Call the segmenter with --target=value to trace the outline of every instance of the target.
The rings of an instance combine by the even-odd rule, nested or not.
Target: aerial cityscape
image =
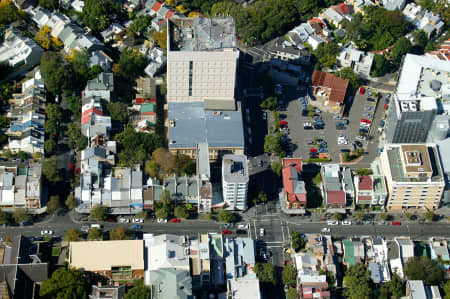
[[[0,299],[242,299],[365,298],[450,299],[450,4],[448,0],[0,0]]]

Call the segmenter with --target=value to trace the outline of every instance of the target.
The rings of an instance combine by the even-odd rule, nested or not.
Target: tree
[[[38,2],[39,6],[40,6],[50,11],[51,11],[55,10],[59,8],[59,1],[55,0],[39,0]]]
[[[281,175],[281,171],[282,165],[281,167],[281,162],[277,161],[273,161],[271,164],[271,168],[272,172],[278,176],[279,178]]]
[[[66,241],[70,242],[81,241],[82,239],[82,233],[79,229],[71,228],[67,230],[66,235]]]
[[[51,29],[50,27],[45,25],[36,33],[35,40],[41,47],[47,50],[51,49],[54,50],[61,48],[63,44],[58,38],[54,37],[51,36]]]
[[[54,196],[50,196],[50,198],[47,204],[47,213],[52,214],[54,214],[57,210],[61,208],[62,205],[61,204],[60,199],[58,195],[52,195]]]
[[[450,280],[447,280],[444,285],[443,288],[445,294],[444,299],[450,299]]]
[[[285,285],[289,285],[291,286],[296,284],[297,272],[297,271],[294,267],[290,265],[287,265],[283,268],[282,273],[282,283]]]
[[[87,278],[83,271],[79,270],[69,269],[62,267],[53,272],[51,277],[44,280],[40,288],[39,294],[41,298],[45,299],[62,298],[60,299],[79,298],[88,298],[90,286]]]
[[[46,154],[46,155],[50,155],[57,149],[57,145],[55,140],[51,137],[50,138],[44,141],[44,150]]]
[[[425,214],[425,219],[428,221],[434,221],[436,217],[433,211],[427,211]]]
[[[276,110],[278,106],[278,98],[276,97],[267,97],[260,105],[261,109]],[[276,119],[274,119],[274,121],[279,121]]]
[[[101,229],[97,228],[90,228],[88,232],[88,240],[103,240],[103,231]]]
[[[65,63],[59,53],[55,52],[48,51],[43,53],[41,57],[40,70],[43,78],[45,82],[46,89],[55,95],[61,94],[62,90],[71,90],[73,83],[73,71],[69,64]],[[46,112],[48,108],[47,105]]]
[[[231,223],[234,221],[234,217],[233,213],[227,210],[220,210],[218,214],[218,219],[220,222]]]
[[[151,290],[150,288],[145,286],[143,282],[143,280],[136,280],[134,284],[133,288],[130,289],[125,296],[125,299],[151,299]]]
[[[405,216],[408,220],[412,220],[411,219],[413,215],[412,213],[407,212],[406,214],[405,212]]]
[[[281,135],[279,132],[265,136],[264,151],[267,153],[271,153],[281,155],[283,151],[282,149],[281,140]]]
[[[364,168],[356,170],[355,169],[355,174],[358,176],[371,175],[373,174],[372,170],[369,168]]]
[[[305,237],[297,232],[291,232],[291,241],[293,249],[297,252],[304,249],[306,245]]]
[[[421,257],[414,257],[407,262],[405,268],[404,272],[406,276],[407,276],[409,280],[423,280],[425,284],[430,285],[439,285],[443,280],[443,273],[441,269],[438,264],[434,261],[427,257],[419,256]]]
[[[183,154],[177,154],[175,157],[175,168],[177,175],[182,176],[186,175],[188,176],[193,175],[196,171],[196,166],[191,157],[188,156]]]
[[[0,4],[0,25],[4,26],[18,20],[24,19],[26,15],[26,13],[20,10],[21,11],[19,11],[11,0],[2,0]]]
[[[323,67],[329,68],[333,67],[336,63],[336,57],[339,53],[340,52],[340,48],[336,42],[332,41],[333,42],[323,43],[319,44],[317,48],[314,52],[314,54],[316,58]]]
[[[65,98],[67,104],[69,108],[73,115],[74,119],[75,122],[79,122],[81,115],[81,106],[82,106],[81,102],[81,98],[77,96],[70,96]]]
[[[337,212],[333,214],[332,217],[335,221],[341,221],[343,219],[343,215],[339,213],[337,213]]]
[[[136,217],[144,220],[147,219],[148,215],[147,211],[145,210],[143,210],[139,212],[136,215]]]
[[[386,283],[386,285],[388,288],[390,293],[393,297],[398,299],[403,297],[405,294],[405,290],[404,288],[402,279],[396,274],[393,274],[390,281]]]
[[[275,286],[277,282],[274,265],[267,263],[256,263],[254,269],[255,272],[260,282],[265,283],[269,283]]]
[[[150,159],[145,162],[145,170],[148,175],[153,178],[155,178],[159,176],[160,168],[156,161]]]
[[[357,212],[355,215],[355,218],[360,221],[363,220],[364,216],[365,215],[361,212]]]
[[[141,75],[144,69],[147,65],[147,60],[144,55],[137,51],[133,49],[128,49],[123,51],[120,55],[118,71],[118,75],[127,80],[131,82],[135,80],[139,75]]]
[[[415,46],[417,46],[423,50],[426,46],[429,40],[427,34],[422,30],[417,30],[412,33],[413,41]]]
[[[360,87],[360,82],[358,74],[355,73],[351,67],[345,67],[335,73],[335,76],[345,79],[349,79],[349,84],[352,89],[355,90]]]
[[[155,210],[155,214],[156,218],[161,219],[167,219],[169,216],[169,211],[164,207],[160,207],[162,208],[156,208]]]
[[[189,217],[189,214],[186,208],[182,206],[176,206],[174,210],[174,216],[177,218],[185,219]]]
[[[67,197],[66,201],[65,202],[66,207],[70,210],[73,210],[77,205],[77,203],[74,196],[71,194],[70,193]]]
[[[111,229],[110,234],[110,240],[127,240],[129,239],[128,234],[128,232],[126,228],[122,226],[121,226]]]
[[[312,181],[314,185],[319,186],[321,185],[322,181],[321,173],[320,172],[316,174]]]
[[[56,136],[59,131],[60,121],[61,123],[62,117],[62,112],[60,107],[56,104],[51,103],[46,105],[46,116],[47,118],[45,122],[44,129],[45,127],[45,132],[51,136],[51,137]]]
[[[392,60],[394,64],[399,65],[400,65],[403,56],[411,50],[412,46],[411,42],[407,38],[403,37],[398,40],[394,44],[392,48],[391,49]]]
[[[160,147],[153,151],[151,159],[157,164],[159,170],[162,170],[165,175],[170,175],[174,173],[175,172],[176,164],[176,157],[172,154],[165,148],[164,147]]]
[[[155,31],[152,35],[152,39],[157,43],[159,47],[163,49],[167,49],[167,30],[166,26],[165,26],[162,31]]]
[[[30,216],[25,209],[21,208],[17,209],[16,208],[13,214],[12,217],[16,223],[21,223],[30,221],[31,217]]]
[[[113,0],[86,0],[82,15],[81,16],[83,23],[91,29],[96,32],[100,32],[104,30],[109,26],[111,22],[109,16],[117,15],[121,13],[121,7],[120,3]]]
[[[205,214],[204,217],[204,218],[208,220],[212,220],[213,218],[213,216],[211,212],[209,212]]]
[[[130,30],[137,35],[141,35],[151,24],[152,17],[149,15],[143,15],[134,19],[130,26],[129,27]]]
[[[264,204],[267,202],[268,198],[266,193],[262,190],[258,193],[258,200]]]
[[[100,221],[104,220],[106,217],[106,208],[101,206],[102,205],[97,204],[91,209],[89,217],[95,220]]]
[[[292,287],[291,286],[288,290],[287,297],[289,299],[297,299],[298,297],[298,293],[296,288]]]
[[[128,109],[127,105],[119,102],[111,102],[107,104],[107,108],[108,112],[110,115],[112,120],[115,120],[125,125],[128,121]]]
[[[380,77],[385,75],[389,70],[389,66],[390,66],[389,62],[383,55],[375,54],[374,57],[372,67],[371,77]]]
[[[7,224],[10,222],[10,214],[5,212],[1,210],[0,211],[0,225]]]
[[[361,264],[356,264],[356,265],[349,267],[346,272],[344,278],[343,283],[347,288],[345,292],[346,297],[349,298],[354,299],[371,298],[371,285],[370,274],[368,270],[365,265]]]
[[[81,126],[79,122],[77,121],[71,122],[73,123],[68,124],[67,129],[65,132],[66,136],[68,136],[68,147],[77,151],[79,151],[85,149],[88,143],[88,138],[81,133]]]

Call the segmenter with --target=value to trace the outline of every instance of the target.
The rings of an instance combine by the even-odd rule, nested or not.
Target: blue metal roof
[[[168,103],[169,120],[175,120],[175,126],[169,128],[169,135],[171,143],[168,148],[189,148],[196,147],[198,143],[207,142],[209,147],[244,147],[244,138],[242,116],[241,111],[214,111],[204,110],[204,106],[203,102],[187,102],[183,103]]]

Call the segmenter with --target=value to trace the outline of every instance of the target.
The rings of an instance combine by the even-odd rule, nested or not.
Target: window
[[[193,61],[189,61],[189,96],[192,96],[192,84],[193,68]]]

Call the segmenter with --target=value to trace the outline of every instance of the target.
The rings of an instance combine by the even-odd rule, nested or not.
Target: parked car
[[[22,226],[31,226],[34,224],[30,223],[32,222],[26,221],[22,223]]]
[[[89,226],[85,225],[84,224],[81,228],[81,231],[84,233],[88,233],[89,229]]]
[[[360,95],[363,95],[365,92],[365,87],[363,86],[361,86],[360,89],[359,93],[360,91]]]
[[[239,224],[238,227],[238,229],[243,229],[248,230],[249,229],[249,225],[247,224]]]
[[[383,128],[385,123],[384,120],[380,120],[379,127],[382,128]]]
[[[169,221],[172,223],[180,223],[180,219],[176,218],[173,218]]]
[[[368,97],[367,100],[371,102],[375,102],[376,100],[370,97]]]
[[[350,225],[353,223],[349,220],[343,220],[342,223],[342,225]]]
[[[369,124],[372,122],[370,120],[366,119],[361,119],[360,122],[363,123]]]
[[[357,146],[361,148],[363,146],[361,142],[356,140],[354,142],[356,145]]]
[[[119,223],[128,223],[131,221],[129,219],[125,218],[119,218]]]
[[[139,230],[143,228],[143,226],[139,224],[134,224],[130,226],[130,228],[135,230]]]
[[[229,235],[233,233],[229,230],[222,230],[222,234],[225,235]]]
[[[167,223],[167,219],[163,219],[159,218],[157,220],[158,223]]]
[[[315,148],[310,148],[310,153],[316,153],[319,151]]]
[[[401,222],[399,221],[392,221],[391,224],[395,226],[397,226],[401,225]]]
[[[330,228],[326,227],[324,228],[323,229],[322,227],[321,232],[325,233],[329,233],[330,232]]]
[[[338,225],[338,221],[328,220],[327,225]]]
[[[260,231],[259,232],[261,237],[263,237],[265,234],[265,229],[264,228],[260,228]]]
[[[112,223],[116,223],[117,222],[116,219],[112,218],[108,218],[104,221],[107,222]]]
[[[236,232],[236,234],[247,234],[247,231],[242,229],[238,229]]]
[[[267,113],[265,112],[263,112],[262,116],[263,120],[267,120]]]
[[[92,224],[91,223],[90,228],[95,228],[102,229],[102,225],[100,224]]]

